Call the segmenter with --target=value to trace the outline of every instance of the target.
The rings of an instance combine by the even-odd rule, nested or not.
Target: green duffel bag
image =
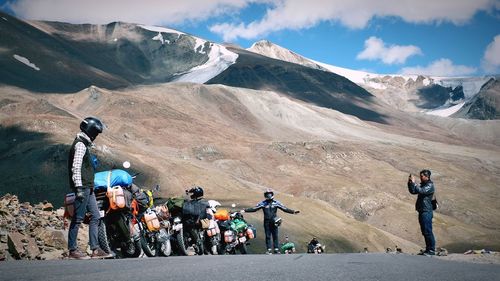
[[[182,197],[173,197],[168,199],[166,204],[169,211],[171,213],[174,215],[177,214],[182,213],[184,203],[185,199]]]

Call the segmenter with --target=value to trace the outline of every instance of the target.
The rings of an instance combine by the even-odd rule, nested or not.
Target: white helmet
[[[216,208],[219,206],[221,206],[220,202],[219,202],[215,200],[208,200],[208,204],[213,213],[217,212],[216,211]]]

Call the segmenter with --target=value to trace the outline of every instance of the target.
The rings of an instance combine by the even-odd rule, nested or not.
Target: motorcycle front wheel
[[[141,243],[140,239],[136,240],[132,241],[134,242],[124,243],[122,245],[121,252],[124,257],[136,258],[140,256],[142,252],[141,247]]]
[[[247,250],[246,243],[242,243],[238,245],[239,250],[241,254],[247,254]]]
[[[156,238],[155,240],[154,236],[150,236],[145,233],[143,233],[140,235],[140,239],[141,247],[144,252],[148,257],[152,257],[156,256],[157,253],[156,248]]]
[[[99,220],[98,229],[98,241],[100,248],[108,254],[112,252],[110,245],[110,240],[109,242],[108,236],[106,230],[106,225],[104,220],[102,219]]]
[[[177,250],[177,254],[181,256],[188,256],[184,240],[183,230],[181,229],[176,235],[175,233],[176,246]]]
[[[163,256],[167,257],[171,255],[172,251],[171,242],[170,240],[167,240],[163,242],[158,244],[158,247],[157,252],[162,256]]]

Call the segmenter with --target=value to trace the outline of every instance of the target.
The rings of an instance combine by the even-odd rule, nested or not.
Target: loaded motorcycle
[[[172,251],[170,237],[170,222],[168,220],[160,220],[160,216],[165,216],[161,207],[152,209],[152,203],[149,203],[149,208],[142,215],[138,216],[138,227],[141,234],[141,246],[144,252],[148,257],[159,256],[170,256]]]
[[[251,225],[247,224],[240,212],[233,212],[228,215],[227,210],[220,210],[214,215],[217,220],[222,234],[221,240],[219,246],[219,253],[224,254],[235,254],[237,249],[241,254],[247,254],[247,244],[249,240],[255,238],[256,229]]]
[[[138,213],[138,203],[134,195],[138,193],[138,187],[133,184],[133,178],[127,171],[117,169],[115,170],[107,171],[96,173],[94,179],[94,190],[96,197],[97,203],[101,216],[98,227],[99,246],[106,252],[109,253],[115,252],[118,256],[125,257],[138,257],[141,253],[141,243],[140,232],[136,226],[136,222],[135,217]]]

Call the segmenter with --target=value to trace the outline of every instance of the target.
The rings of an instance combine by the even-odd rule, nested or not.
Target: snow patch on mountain
[[[169,33],[178,34],[180,38],[181,35],[185,35],[185,33],[175,30],[163,27],[154,26],[144,25],[138,25],[138,27],[151,31],[157,32],[161,33],[161,32],[165,33]]]
[[[173,80],[176,82],[184,82],[205,83],[225,70],[231,65],[236,62],[238,55],[235,53],[231,52],[224,47],[218,44],[210,43],[210,51],[208,55],[208,61],[202,65],[197,66],[184,73],[179,73],[180,76]]]
[[[154,36],[152,39],[152,40],[156,40],[161,42],[163,46],[164,45],[166,41],[167,44],[170,44],[170,42],[171,41],[167,40],[164,39],[162,34],[160,33],[162,32],[158,32],[158,35]]]
[[[435,110],[424,112],[431,115],[441,116],[442,117],[447,117],[455,113],[461,109],[464,106],[465,102],[465,101],[458,104],[454,105],[450,107],[443,107]]]
[[[18,55],[16,54],[14,54],[13,57],[20,62],[38,71],[40,71],[40,68],[35,65],[35,64],[30,62],[29,59],[26,58]]]

